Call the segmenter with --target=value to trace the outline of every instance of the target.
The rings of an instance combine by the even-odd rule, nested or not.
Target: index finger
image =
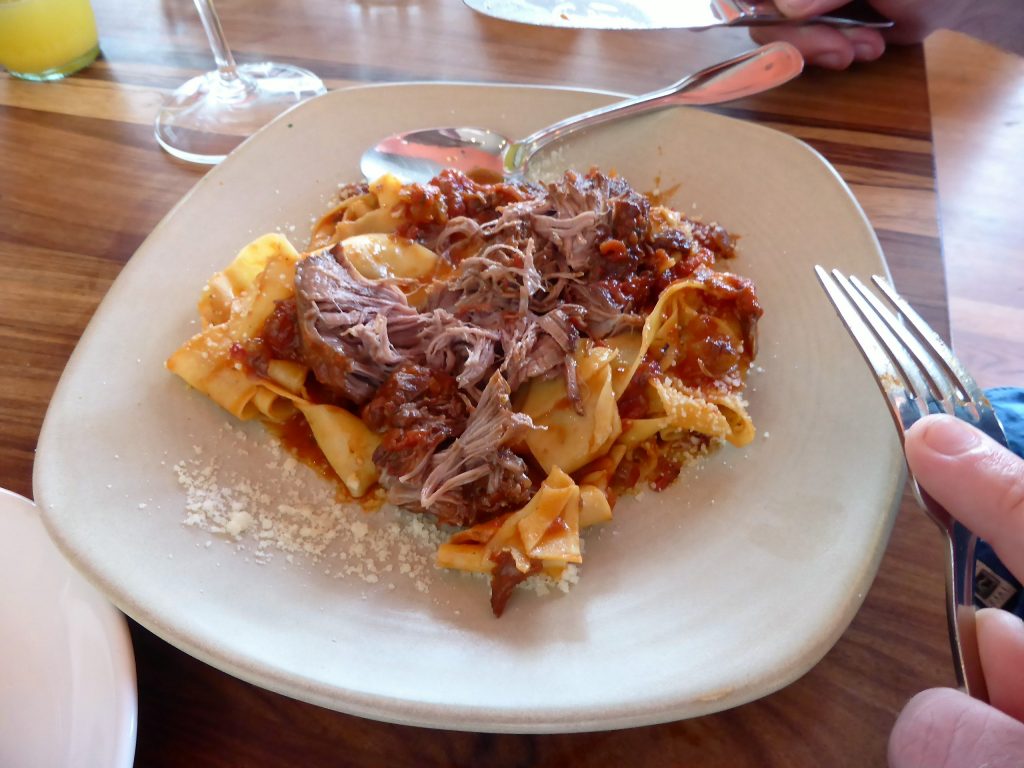
[[[750,37],[759,44],[777,41],[789,42],[798,49],[808,64],[831,69],[845,69],[855,61],[872,61],[881,56],[885,48],[885,43],[880,31],[866,27],[858,28],[838,29],[819,24],[803,25],[771,25],[750,28]]]
[[[975,428],[951,416],[933,415],[921,419],[908,430],[905,437],[905,449],[908,465],[921,487],[956,518],[990,544],[1004,564],[1020,579],[1024,576],[1024,461]]]

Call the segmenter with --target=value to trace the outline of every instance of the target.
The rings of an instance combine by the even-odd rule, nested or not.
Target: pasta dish
[[[553,183],[481,183],[447,170],[428,183],[404,185],[392,176],[340,188],[338,204],[315,227],[307,250],[300,252],[281,234],[266,235],[251,243],[206,284],[198,304],[203,328],[170,357],[166,367],[239,419],[260,419],[282,434],[306,433],[352,499],[380,498],[454,529],[436,555],[441,567],[490,575],[492,611],[499,616],[517,585],[536,573],[556,578],[582,563],[580,530],[610,520],[618,497],[645,487],[662,490],[675,480],[683,464],[722,442],[744,446],[755,434],[743,397],[744,380],[756,352],[756,324],[762,312],[751,280],[720,269],[736,253],[733,239],[723,227],[689,219],[645,196],[614,175],[569,172]]]

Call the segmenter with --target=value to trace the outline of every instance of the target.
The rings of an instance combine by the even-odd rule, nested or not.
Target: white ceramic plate
[[[751,377],[750,407],[760,435],[746,450],[725,448],[666,492],[621,503],[611,527],[588,534],[582,579],[567,595],[517,595],[502,620],[491,618],[485,583],[397,560],[369,565],[359,559],[358,526],[339,535],[341,554],[312,565],[303,554],[262,561],[254,539],[282,497],[292,505],[296,481],[267,450],[259,425],[227,428],[229,417],[163,370],[163,360],[196,329],[194,308],[202,284],[253,237],[279,228],[301,243],[338,182],[356,179],[361,150],[389,132],[441,125],[482,125],[516,136],[612,99],[608,94],[525,87],[420,84],[347,89],[304,104],[261,132],[205,177],[147,239],[112,287],[66,369],[47,416],[36,462],[35,488],[49,527],[66,554],[124,611],[173,644],[236,676],[301,699],[367,717],[443,728],[544,732],[624,727],[700,715],[762,696],[798,678],[821,658],[848,625],[871,582],[889,532],[902,479],[898,445],[874,384],[815,282],[811,265],[820,261],[859,275],[886,271],[877,242],[859,207],[832,168],[804,144],[762,127],[682,108],[600,129],[562,149],[548,165],[614,168],[643,190],[674,189],[673,205],[718,220],[743,239],[734,269],[755,278],[766,313],[761,328],[760,372]],[[258,498],[255,523],[238,543],[182,523],[188,500],[171,467],[182,461],[192,481],[215,459],[220,492],[235,489],[240,508]],[[375,552],[377,518],[352,513],[371,527],[364,550]]]
[[[100,768],[130,768],[134,758],[137,710],[134,661],[129,633],[123,616],[77,574],[52,543],[32,502],[0,488],[0,610],[0,765],[46,768],[74,768],[87,758],[88,764]]]

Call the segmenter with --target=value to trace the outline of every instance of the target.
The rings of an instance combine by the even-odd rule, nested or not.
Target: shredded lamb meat
[[[675,228],[652,221],[651,204],[624,180],[594,172],[582,176],[572,172],[550,184],[479,184],[454,171],[445,171],[428,184],[403,186],[401,235],[432,249],[449,268],[414,308],[396,281],[367,279],[357,271],[339,245],[313,253],[297,264],[295,300],[281,303],[268,322],[259,349],[249,355],[257,366],[260,348],[306,364],[329,398],[360,410],[364,422],[382,437],[373,458],[390,501],[456,525],[471,525],[524,505],[536,489],[517,447],[532,421],[512,409],[510,395],[530,380],[563,377],[570,403],[583,410],[574,356],[582,337],[596,342],[641,327],[663,287],[733,254],[733,243],[723,228],[694,222]],[[723,281],[719,291],[730,300],[757,302],[746,286]],[[750,306],[743,340],[752,346],[758,306]]]
[[[440,522],[456,525],[471,525],[523,505],[530,499],[532,488],[525,461],[509,448],[528,431],[535,428],[529,417],[512,410],[509,398],[510,390],[502,375],[496,372],[489,381],[463,432],[446,448],[417,464],[417,470],[398,478],[386,473],[380,481],[389,491],[388,500],[397,505],[421,509],[435,515]]]
[[[376,394],[361,410],[361,418],[372,429],[383,435],[382,442],[374,454],[374,462],[387,477],[394,477],[405,482],[421,473],[440,445],[464,432],[470,409],[465,398],[459,394],[457,381],[447,373],[408,363],[395,370]]]
[[[405,352],[417,343],[418,313],[410,307],[403,293],[394,285],[365,279],[343,258],[335,259],[330,252],[323,251],[301,260],[296,271],[296,307],[303,359],[321,383],[338,389],[358,405],[368,400],[389,374],[404,359],[396,344]]]
[[[495,343],[499,337],[498,332],[461,321],[443,309],[422,313],[411,307],[402,291],[385,281],[369,280],[356,271],[340,248],[311,255],[298,264],[296,274],[296,307],[302,347],[301,359],[306,362],[321,383],[339,389],[355,404],[364,404],[397,367],[405,363],[426,364],[457,376],[460,385],[469,388],[486,377],[495,360]]]

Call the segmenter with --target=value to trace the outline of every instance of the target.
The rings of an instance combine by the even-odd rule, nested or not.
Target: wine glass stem
[[[193,0],[207,36],[217,65],[217,81],[223,92],[223,96],[227,97],[233,92],[240,95],[245,89],[244,82],[240,79],[233,56],[226,40],[220,21],[213,4],[212,0]]]

